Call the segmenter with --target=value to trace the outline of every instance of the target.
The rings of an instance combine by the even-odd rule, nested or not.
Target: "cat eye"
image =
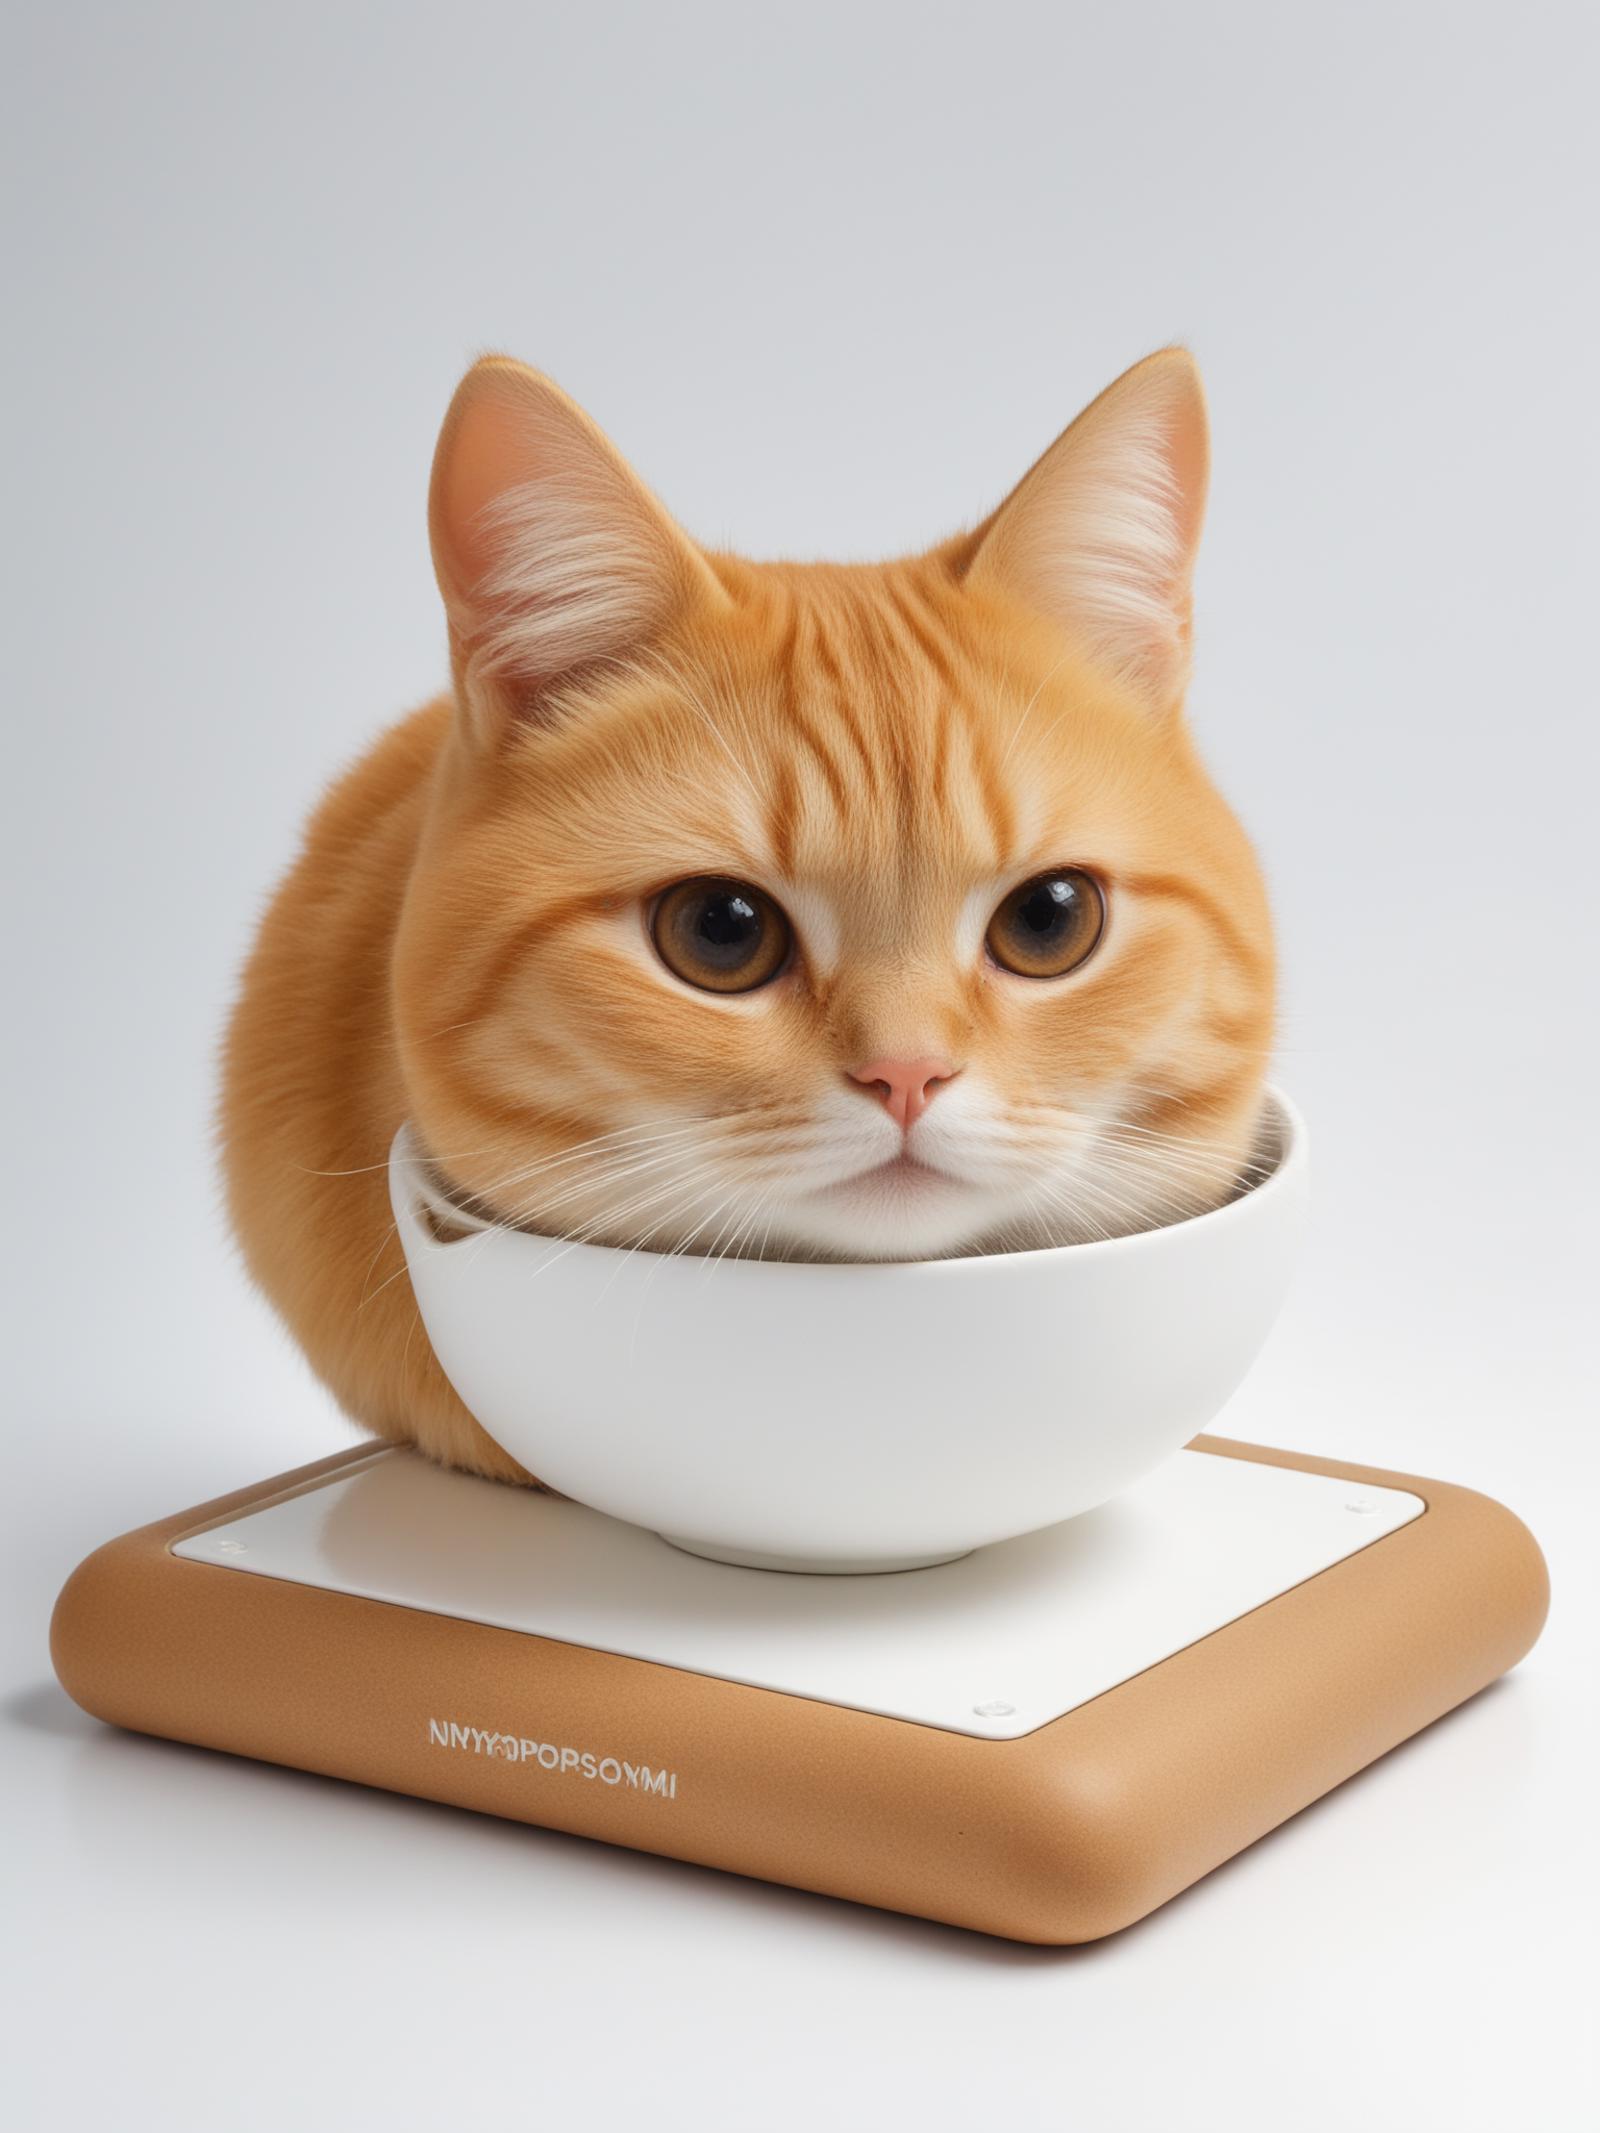
[[[658,898],[649,924],[653,943],[664,965],[686,983],[700,989],[728,994],[752,991],[776,977],[788,958],[793,937],[786,917],[769,896],[745,883],[718,878],[695,878],[671,886]]]
[[[991,919],[986,938],[989,955],[1004,969],[1028,978],[1059,978],[1083,963],[1096,947],[1105,924],[1105,896],[1095,879],[1080,869],[1062,868],[1035,876],[1008,894]]]

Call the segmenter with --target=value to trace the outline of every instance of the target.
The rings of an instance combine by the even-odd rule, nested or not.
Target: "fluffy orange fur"
[[[227,1039],[222,1126],[232,1213],[252,1271],[346,1410],[368,1428],[465,1469],[527,1479],[464,1410],[431,1357],[391,1225],[383,1159],[407,1117],[455,1193],[536,1230],[652,1249],[903,1258],[1068,1242],[1139,1228],[1218,1204],[1247,1179],[1273,1017],[1273,957],[1264,887],[1245,837],[1198,762],[1184,722],[1190,579],[1208,466],[1203,400],[1188,356],[1167,350],[1128,373],[1071,427],[984,526],[915,558],[870,567],[752,563],[695,547],[581,413],[544,378],[498,357],[473,368],[447,416],[435,464],[430,528],[452,644],[452,689],[394,728],[328,794],[261,928]],[[702,875],[754,884],[786,915],[794,945],[774,981],[737,995],[686,985],[654,952],[649,913],[666,886]],[[1045,981],[1003,969],[984,948],[990,915],[1017,884],[1066,866],[1086,871],[1105,898],[1104,932],[1082,967]],[[866,1060],[929,1058],[949,1068],[909,1134],[855,1073]]]

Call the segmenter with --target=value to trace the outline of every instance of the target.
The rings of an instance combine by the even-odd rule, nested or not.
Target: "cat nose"
[[[908,1131],[927,1108],[937,1088],[954,1077],[955,1069],[945,1061],[932,1057],[913,1060],[875,1060],[848,1071],[852,1079],[880,1098],[897,1124]]]

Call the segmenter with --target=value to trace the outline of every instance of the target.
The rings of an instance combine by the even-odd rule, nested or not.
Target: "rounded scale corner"
[[[134,1730],[161,1730],[149,1714],[161,1705],[150,1697],[183,1646],[187,1611],[180,1601],[191,1589],[178,1580],[205,1572],[174,1554],[171,1543],[198,1528],[224,1520],[292,1488],[312,1486],[373,1453],[366,1443],[120,1534],[92,1551],[70,1573],[57,1597],[49,1625],[48,1650],[58,1681],[73,1701],[95,1718]]]
[[[1016,1799],[1004,1855],[986,1892],[984,1916],[971,1921],[982,1931],[1036,1946],[1076,1946],[1108,1938],[1150,1914],[1173,1892],[1165,1870],[1166,1836],[1124,1776],[1089,1757],[1070,1763],[1039,1763],[1028,1777],[1026,1805]]]
[[[1548,1615],[1550,1592],[1549,1567],[1537,1540],[1521,1518],[1499,1500],[1462,1484],[1266,1447],[1207,1433],[1192,1440],[1190,1448],[1220,1456],[1295,1467],[1411,1494],[1420,1501],[1423,1511],[1378,1544],[1406,1565],[1436,1577],[1442,1559],[1451,1562],[1451,1580],[1458,1590],[1464,1574],[1470,1576],[1475,1616],[1492,1623],[1500,1673],[1516,1663],[1538,1639]]]
[[[1480,1585],[1491,1593],[1511,1650],[1500,1671],[1517,1663],[1531,1649],[1542,1632],[1549,1613],[1551,1586],[1547,1560],[1537,1539],[1519,1515],[1497,1499],[1469,1488],[1453,1485],[1422,1484],[1430,1491],[1429,1510],[1448,1509],[1454,1517],[1469,1516],[1474,1527],[1472,1558]]]
[[[78,1706],[96,1718],[116,1723],[101,1664],[108,1642],[113,1641],[116,1621],[125,1610],[128,1539],[124,1537],[102,1544],[76,1566],[58,1594],[49,1623],[48,1645],[52,1666],[61,1687]]]

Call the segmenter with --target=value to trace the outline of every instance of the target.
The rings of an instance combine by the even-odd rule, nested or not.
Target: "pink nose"
[[[926,1058],[910,1061],[876,1060],[849,1071],[851,1078],[879,1096],[897,1124],[908,1131],[927,1108],[937,1087],[953,1078],[955,1070],[944,1060]]]

